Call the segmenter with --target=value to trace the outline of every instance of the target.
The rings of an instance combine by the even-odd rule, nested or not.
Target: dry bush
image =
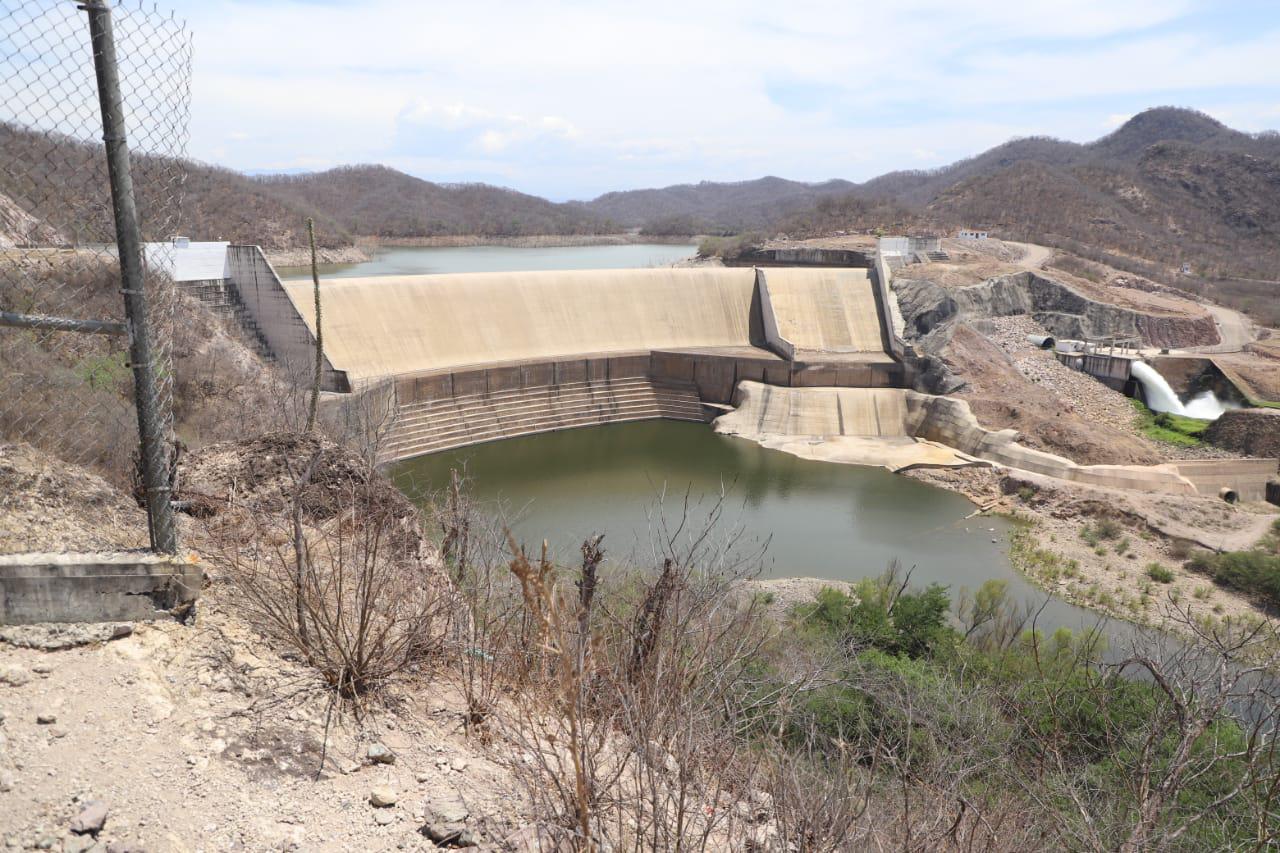
[[[0,438],[25,441],[48,452],[86,464],[120,487],[131,480],[131,461],[136,450],[136,418],[133,411],[131,374],[128,368],[128,344],[124,337],[29,329],[4,328],[0,338]],[[0,252],[0,307],[21,313],[65,316],[69,304],[74,304],[79,319],[121,320],[123,311],[117,265],[103,256],[69,250],[22,254]]]
[[[759,774],[759,754],[751,748],[751,732],[770,711],[807,684],[805,677],[766,687],[753,670],[770,633],[754,598],[745,592],[741,582],[758,572],[762,550],[741,545],[741,532],[723,528],[723,497],[699,518],[686,502],[676,524],[659,515],[653,526],[654,567],[647,570],[611,565],[602,573],[603,544],[598,536],[584,542],[574,588],[567,587],[544,551],[534,558],[511,543],[510,571],[519,582],[522,606],[511,659],[519,662],[511,701],[494,709],[517,752],[516,766],[540,822],[557,827],[576,849],[718,849],[755,831],[756,816],[742,812],[737,804],[752,796]]]
[[[302,466],[285,457],[292,486],[284,495],[282,511],[269,511],[261,500],[234,501],[211,523],[218,562],[224,566],[246,616],[265,636],[316,669],[326,686],[343,698],[357,702],[394,677],[442,652],[452,602],[448,587],[423,548],[419,518],[406,512],[404,501],[388,498],[389,483],[323,467],[324,452],[316,449]]]

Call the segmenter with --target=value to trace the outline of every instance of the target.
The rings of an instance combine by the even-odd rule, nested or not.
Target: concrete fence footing
[[[0,625],[72,622],[140,621],[183,616],[198,597],[203,577],[199,564],[179,557],[146,553],[96,554],[33,554],[0,555]]]

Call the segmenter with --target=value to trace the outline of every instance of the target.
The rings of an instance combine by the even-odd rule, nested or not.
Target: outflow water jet
[[[1131,367],[1132,376],[1142,385],[1147,406],[1153,411],[1170,413],[1198,419],[1213,420],[1220,416],[1229,408],[1236,408],[1229,403],[1220,400],[1212,390],[1206,390],[1195,395],[1184,404],[1170,385],[1160,373],[1143,361],[1134,361]]]

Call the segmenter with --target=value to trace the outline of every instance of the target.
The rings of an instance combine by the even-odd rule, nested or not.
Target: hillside
[[[1109,135],[1086,145],[1041,138],[1016,140],[936,171],[890,173],[857,186],[843,199],[777,217],[772,228],[796,236],[814,236],[856,228],[891,227],[891,222],[867,202],[872,199],[894,204],[895,220],[928,230],[947,230],[961,225],[988,229],[998,236],[1047,244],[1215,296],[1270,323],[1280,322],[1273,285],[1280,262],[1280,133],[1244,134],[1192,110],[1160,108],[1143,112]],[[1189,263],[1193,276],[1174,277],[1182,263]],[[1247,287],[1232,279],[1260,279]]]
[[[735,232],[768,226],[777,220],[779,214],[806,208],[821,199],[846,194],[855,188],[854,184],[839,179],[811,185],[770,176],[754,180],[734,183],[705,182],[658,188],[608,193],[588,202],[573,203],[582,209],[629,227],[642,226],[652,233],[686,233]]]
[[[252,179],[259,188],[303,208],[322,211],[350,232],[360,235],[399,238],[446,235],[522,236],[548,234],[572,235],[606,233],[613,228],[606,218],[572,205],[560,204],[507,189],[481,184],[443,185],[429,182],[384,166],[360,165],[301,175],[274,175]]]
[[[1280,133],[1247,134],[1232,129],[1204,114],[1186,109],[1164,107],[1144,111],[1107,136],[1085,144],[1044,137],[1015,139],[975,156],[935,170],[891,172],[858,185],[838,180],[809,185],[774,177],[738,183],[704,183],[606,194],[581,206],[625,223],[663,234],[683,225],[688,231],[741,231],[763,229],[795,236],[820,236],[843,230],[947,230],[963,225],[987,228],[1000,236],[1046,243],[1104,260],[1138,259],[1147,274],[1169,274],[1186,261],[1202,279],[1237,278],[1274,279],[1280,257]]]
[[[349,246],[357,236],[379,237],[573,235],[615,231],[611,222],[581,208],[482,184],[439,185],[382,166],[356,166],[297,176],[249,177],[231,170],[188,161],[184,163],[134,153],[134,181],[145,238],[159,240],[171,236],[172,224],[165,216],[148,216],[158,211],[172,211],[181,198],[180,231],[194,237],[256,243],[270,250],[306,246],[305,219],[314,216],[321,247]],[[29,131],[0,122],[0,242],[74,243],[111,232],[111,206],[104,179],[105,165],[101,148],[61,136]]]
[[[234,171],[192,162],[178,163],[172,159],[133,154],[132,171],[144,239],[161,240],[169,238],[174,223],[167,216],[181,203],[180,231],[199,238],[257,243],[269,249],[306,245],[305,220],[308,215],[316,216],[321,246],[350,245],[353,236],[324,213],[305,209]],[[5,219],[12,222],[11,242],[42,244],[92,242],[113,231],[112,208],[105,180],[105,159],[101,146],[86,144],[66,137],[24,130],[0,121],[0,148],[5,154],[0,166],[0,194],[7,198]]]

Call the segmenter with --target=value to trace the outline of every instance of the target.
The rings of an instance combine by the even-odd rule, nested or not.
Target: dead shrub
[[[613,565],[600,572],[604,554],[599,536],[584,542],[574,588],[564,585],[544,549],[535,559],[511,543],[510,571],[521,584],[523,621],[530,629],[511,702],[499,707],[508,734],[517,752],[516,767],[540,821],[572,833],[574,849],[719,849],[752,833],[752,818],[735,807],[756,789],[760,754],[751,748],[751,732],[761,715],[806,684],[803,678],[764,690],[752,670],[769,635],[754,597],[744,592],[741,582],[757,573],[763,550],[742,545],[742,530],[729,530],[722,523],[723,496],[703,516],[686,505],[675,524],[659,516],[653,526],[653,550],[658,564],[649,571]]]
[[[213,524],[219,562],[224,564],[247,618],[266,636],[316,669],[325,685],[344,699],[356,702],[398,675],[441,651],[448,624],[449,587],[422,551],[419,518],[406,515],[404,504],[383,494],[390,486],[374,477],[350,473],[344,475],[322,467],[323,450],[315,450],[303,467],[285,459],[292,482],[284,496],[284,512],[264,512],[252,502],[234,503]]]

